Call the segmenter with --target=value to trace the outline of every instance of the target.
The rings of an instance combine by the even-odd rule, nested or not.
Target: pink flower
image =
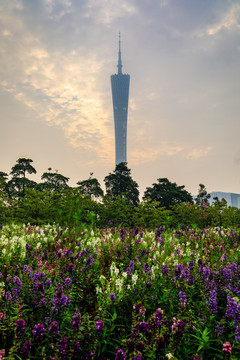
[[[4,359],[5,353],[5,349],[1,349],[3,350],[0,350],[0,360]]]
[[[231,345],[228,341],[224,343],[223,346],[223,351],[225,351],[231,354],[232,348],[231,349]]]

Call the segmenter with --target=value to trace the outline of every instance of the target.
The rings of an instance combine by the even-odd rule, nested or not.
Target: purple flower
[[[104,324],[101,320],[97,320],[96,323],[96,331],[99,335],[100,334],[104,332]]]
[[[47,279],[45,284],[47,285],[45,286],[51,286],[52,282],[51,283],[51,278],[49,278]]]
[[[134,273],[134,262],[135,261],[131,260],[128,267],[127,266],[126,271],[129,277],[130,276]]]
[[[26,340],[28,341],[25,341],[24,345],[23,345],[21,353],[22,353],[22,357],[25,359],[27,359],[29,356],[31,349],[31,345],[32,345],[30,341]]]
[[[18,276],[15,276],[13,279],[14,286],[15,286],[18,292],[20,292],[22,288],[22,282]]]
[[[90,266],[94,264],[94,258],[92,254],[88,257],[87,257],[83,270],[85,272],[89,271],[88,270],[88,266]]]
[[[116,299],[116,297],[115,293],[110,293],[110,299],[113,303]]]
[[[155,323],[158,327],[159,326],[163,319],[163,310],[159,308],[158,308],[155,313]]]
[[[235,339],[236,341],[240,341],[240,327],[238,326],[236,326],[236,330]]]
[[[63,293],[62,284],[58,283],[57,288],[57,289],[53,298],[52,300],[51,298],[51,302],[53,306],[51,307],[51,311],[53,311],[57,313],[61,312],[65,307],[70,305],[71,298],[66,295],[63,295]]]
[[[193,271],[194,267],[194,260],[189,260],[189,264],[188,267],[190,272]]]
[[[53,323],[52,321],[48,330],[49,334],[53,336],[54,337],[58,336],[59,334],[59,326],[57,321],[53,321]]]
[[[65,278],[64,285],[66,287],[68,287],[72,282],[73,281],[69,278]]]
[[[188,285],[191,285],[189,286],[193,285],[194,281],[194,278],[191,274],[188,278]]]
[[[147,271],[149,275],[150,275],[152,271],[153,270],[149,269],[149,263],[147,262],[145,263],[144,264],[144,270],[146,273]]]
[[[211,313],[212,314],[217,313],[217,292],[214,288],[210,293],[210,298],[208,302],[207,303],[208,307],[209,306]]]
[[[74,346],[74,354],[75,354],[79,353],[81,349],[80,344],[78,341]]]
[[[168,269],[167,265],[162,265],[162,272],[163,276],[167,276],[168,274]]]
[[[17,332],[19,335],[23,335],[25,331],[27,324],[26,324],[24,319],[18,319],[16,322]]]
[[[13,303],[16,303],[19,299],[18,295],[18,291],[15,287],[13,290],[12,288],[12,297]]]
[[[141,321],[138,326],[139,331],[140,333],[144,333],[146,334],[148,333],[150,329],[150,325],[145,322],[146,321]]]
[[[138,354],[135,356],[130,359],[132,360],[142,360],[142,354],[140,354],[142,353]]]
[[[33,335],[36,340],[40,340],[43,339],[43,338],[45,334],[45,329],[43,324],[42,323],[38,323],[40,324],[35,325],[33,329]]]
[[[92,350],[86,355],[86,360],[92,360],[94,353]]]
[[[81,313],[79,312],[75,312],[75,314],[73,316],[72,321],[70,327],[71,325],[71,329],[76,330],[78,330],[80,326],[81,322]]]
[[[186,296],[185,292],[179,292],[180,302],[181,306],[186,307],[187,300],[187,296]]]
[[[125,353],[122,349],[121,349],[117,350],[117,351],[116,355],[115,360],[126,360],[127,359]]]
[[[183,276],[182,272],[184,271],[184,266],[182,264],[178,264],[176,267],[175,272],[175,276],[176,278],[180,278],[180,280]]]
[[[62,338],[59,342],[59,353],[60,357],[62,360],[66,360],[67,358],[67,351],[68,339],[69,338],[66,337]]]
[[[8,302],[11,302],[12,300],[12,296],[10,291],[7,291],[5,297],[6,297]]]
[[[215,331],[220,338],[222,337],[223,327],[221,324],[222,323],[218,323],[215,329]]]
[[[74,265],[72,264],[71,263],[68,267],[68,270],[69,274],[73,274],[74,269]]]

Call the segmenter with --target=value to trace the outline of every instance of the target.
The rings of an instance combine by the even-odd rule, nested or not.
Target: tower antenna
[[[118,66],[117,64],[118,70],[118,74],[122,74],[122,68],[121,53],[121,35],[119,31],[119,44],[118,59]]]

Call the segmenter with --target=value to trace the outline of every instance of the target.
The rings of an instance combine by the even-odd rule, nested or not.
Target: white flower
[[[137,274],[133,274],[132,279],[133,286],[134,284],[135,286],[138,278],[138,275]]]
[[[118,279],[117,277],[116,282],[116,287],[118,288],[119,292],[121,291],[123,283],[123,279]]]
[[[98,293],[102,293],[102,289],[100,287],[96,287],[96,291],[97,295]]]
[[[166,357],[169,359],[174,359],[174,357],[171,353],[167,353],[169,354],[166,354]]]
[[[122,275],[124,278],[127,278],[127,273],[125,272],[123,272]]]
[[[113,262],[111,266],[110,265],[111,276],[116,275],[114,276],[118,276],[119,272],[119,270],[116,266],[114,262]]]

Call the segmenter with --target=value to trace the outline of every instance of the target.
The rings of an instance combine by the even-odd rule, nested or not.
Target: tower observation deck
[[[121,49],[121,45],[120,32],[119,34],[119,40],[118,63],[117,67],[118,69],[118,73],[111,76],[111,86],[112,90],[113,110],[114,115],[115,135],[115,161],[116,165],[122,162],[127,162],[127,125],[128,105],[129,93],[130,75],[122,73]]]

